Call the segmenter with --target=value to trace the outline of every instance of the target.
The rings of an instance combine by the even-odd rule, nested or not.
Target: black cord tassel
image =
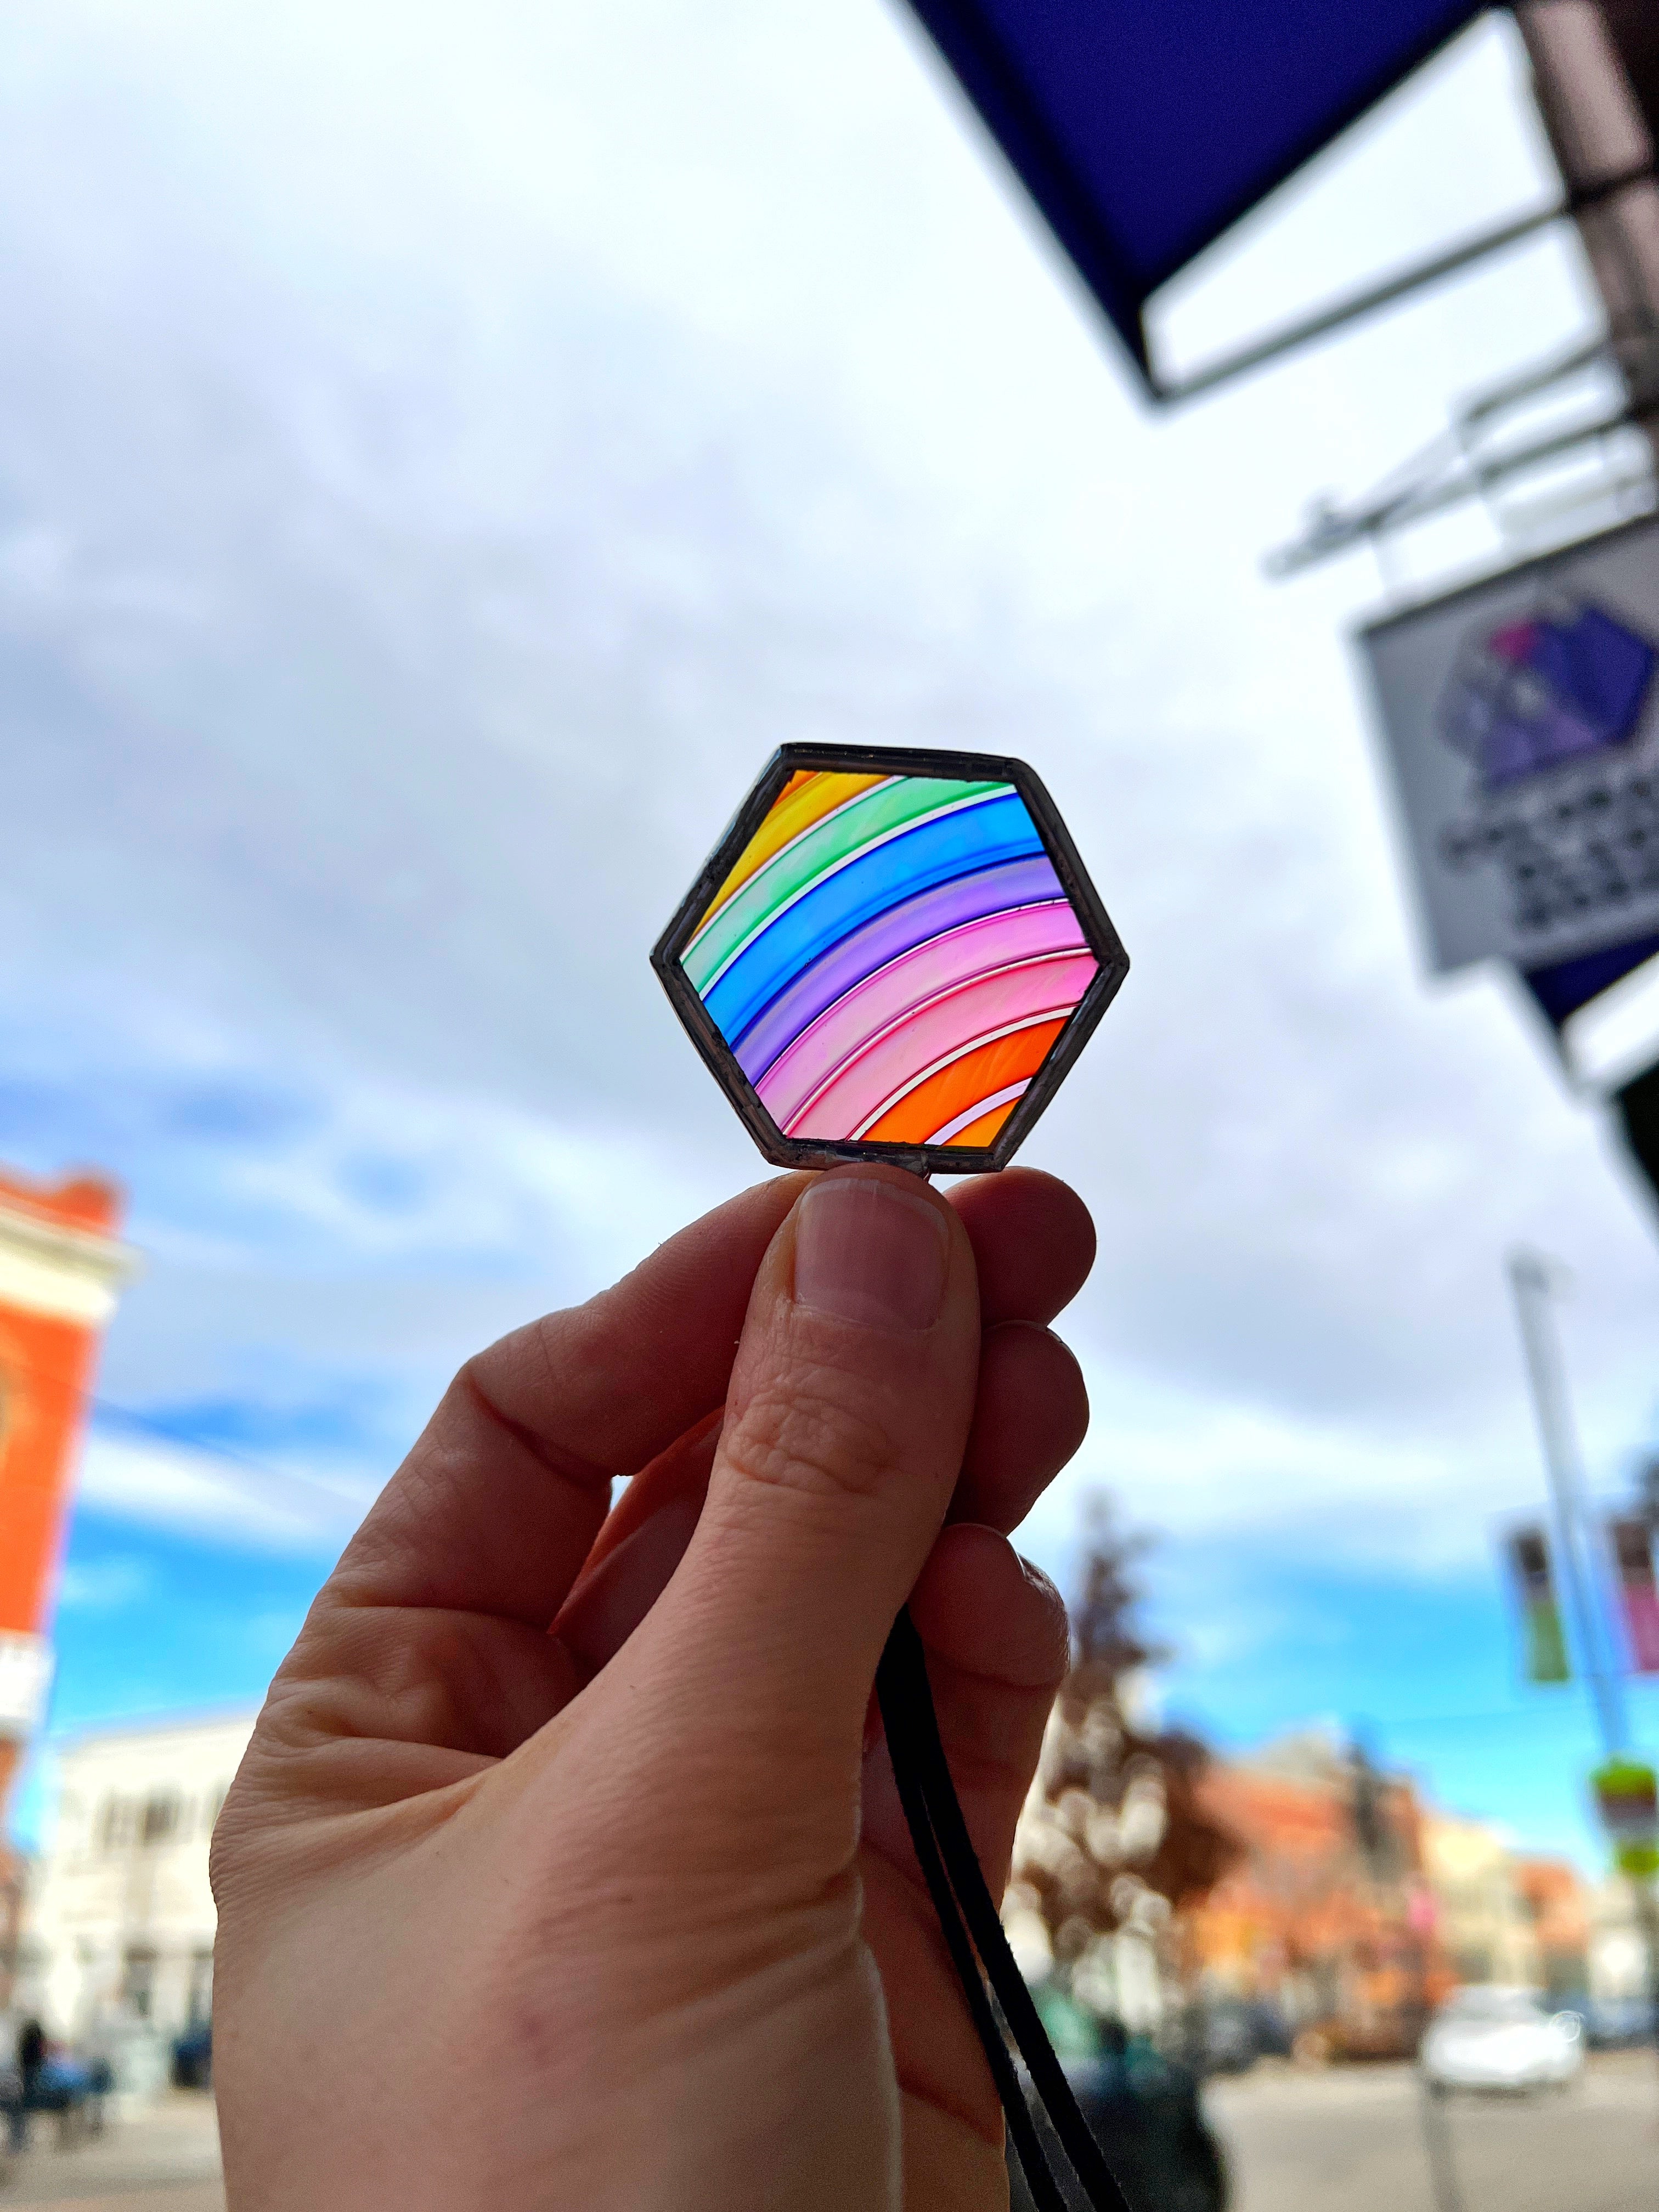
[[[943,1748],[927,1675],[924,1647],[906,1609],[896,1620],[878,1672],[877,1692],[894,1775],[916,1854],[1000,2099],[1028,2186],[1041,2212],[1067,2212],[1066,2196],[1050,2167],[985,1988],[988,1979],[1042,2106],[1094,2212],[1132,2212],[1079,2106],[1013,1958],[974,1850]]]

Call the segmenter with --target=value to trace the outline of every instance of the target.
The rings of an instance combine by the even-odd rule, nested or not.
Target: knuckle
[[[843,1379],[827,1370],[795,1369],[787,1386],[758,1391],[727,1429],[721,1447],[729,1467],[744,1481],[823,1495],[840,1493],[867,1498],[878,1491],[898,1473],[899,1455],[887,1426],[872,1409],[852,1403]]]

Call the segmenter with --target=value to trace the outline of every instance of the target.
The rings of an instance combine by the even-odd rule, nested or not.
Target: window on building
[[[147,1947],[134,1947],[125,1954],[121,1997],[127,2008],[136,2018],[147,2021],[152,2017],[155,1995],[156,1954]]]
[[[137,1808],[132,1800],[112,1795],[103,1802],[97,1819],[95,1831],[100,1850],[112,1851],[125,1848],[133,1839]]]
[[[171,1840],[179,1829],[182,1808],[177,1793],[158,1792],[151,1796],[143,1805],[140,1840],[147,1846],[157,1845]]]
[[[210,2021],[213,1978],[213,1954],[210,1949],[196,1951],[191,1959],[188,2000],[188,2024],[192,2028],[206,2025]]]

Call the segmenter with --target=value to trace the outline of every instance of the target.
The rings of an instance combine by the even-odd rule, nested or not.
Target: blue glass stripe
[[[734,1044],[767,1006],[852,930],[914,895],[957,876],[1003,861],[1042,853],[1041,840],[1018,793],[923,823],[852,860],[785,909],[755,938],[706,995],[704,1002],[723,1036]]]
[[[1003,912],[1060,898],[1065,891],[1047,854],[979,869],[920,893],[858,927],[822,954],[809,970],[768,1006],[743,1036],[736,1055],[746,1075],[756,1084],[800,1033],[836,1001],[879,969],[945,931]]]

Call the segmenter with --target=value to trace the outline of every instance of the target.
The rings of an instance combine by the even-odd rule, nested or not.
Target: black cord
[[[922,1644],[907,1610],[900,1611],[878,1671],[877,1687],[890,1757],[912,1840],[1000,2095],[1027,2182],[1041,2212],[1066,2212],[1066,2201],[1048,2162],[980,1976],[984,1971],[1043,2109],[1095,2212],[1131,2212],[1127,2199],[1097,2145],[1050,2043],[1009,1947],[973,1847],[942,1746]]]
[[[977,2033],[984,2049],[1022,2167],[1038,2212],[1067,2212],[1064,2197],[1052,2173],[988,1996],[939,1853],[911,1746],[911,1698],[897,1668],[890,1664],[893,1648],[890,1642],[878,1673],[877,1686],[892,1769],[911,1838]]]

